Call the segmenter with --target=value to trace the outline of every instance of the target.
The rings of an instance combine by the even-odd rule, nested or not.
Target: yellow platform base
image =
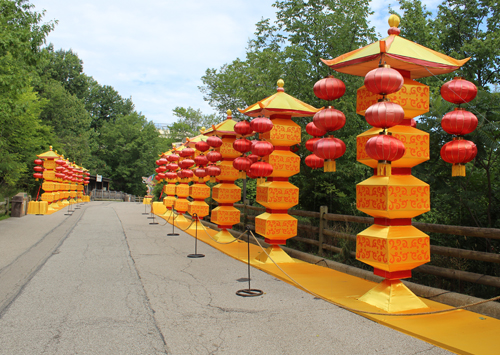
[[[235,239],[230,232],[222,230],[218,232],[212,237],[218,242],[221,243],[229,243],[234,241]]]
[[[182,215],[180,214],[175,217],[175,225],[179,227],[180,228],[185,228],[192,222]],[[172,223],[172,221],[169,221],[169,223]]]
[[[383,310],[389,313],[402,312],[404,311],[417,310],[428,308],[429,307],[411,291],[399,280],[388,280],[386,279],[358,299],[363,302],[367,303]]]
[[[255,259],[257,261],[268,264],[273,264],[274,261],[279,264],[286,263],[292,263],[295,261],[287,253],[282,250],[280,246],[274,245],[267,248],[265,253],[263,250]]]

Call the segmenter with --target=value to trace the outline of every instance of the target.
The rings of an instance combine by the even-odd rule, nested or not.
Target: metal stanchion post
[[[199,223],[198,215],[195,213],[193,213],[192,218],[194,219],[195,223],[195,252],[196,253],[187,255],[187,257],[192,258],[201,258],[206,256],[203,254],[198,254],[197,251],[197,243],[198,239],[197,239],[198,221]]]
[[[247,250],[248,278],[248,289],[242,289],[237,291],[236,294],[243,297],[252,297],[259,296],[263,294],[263,291],[258,289],[252,289],[251,287],[250,266],[250,234],[248,234],[247,237]],[[247,225],[247,231],[250,232],[250,229]]]

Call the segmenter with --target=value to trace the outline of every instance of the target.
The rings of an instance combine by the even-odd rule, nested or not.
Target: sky
[[[37,12],[45,11],[44,22],[57,19],[58,23],[47,39],[47,43],[52,43],[55,49],[73,50],[84,63],[84,72],[103,85],[111,85],[125,98],[131,97],[136,109],[153,122],[167,124],[176,121],[171,111],[178,106],[199,109],[206,114],[214,112],[198,89],[202,84],[201,79],[207,68],[217,68],[238,58],[244,58],[248,40],[253,37],[256,23],[263,18],[275,19],[275,10],[272,6],[273,0],[89,0],[82,1],[64,0],[30,0]],[[373,0],[372,7],[376,14],[369,19],[381,34],[385,35],[387,29],[388,9],[389,3],[397,10],[396,1]],[[438,2],[434,0],[421,1],[432,9]]]

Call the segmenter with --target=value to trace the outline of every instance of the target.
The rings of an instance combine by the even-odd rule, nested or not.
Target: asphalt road
[[[62,210],[50,216],[28,216],[0,221],[0,354],[279,354],[449,354],[445,350],[385,327],[316,298],[263,272],[252,269],[252,287],[262,289],[264,294],[253,299],[236,296],[235,291],[246,287],[247,266],[202,243],[198,245],[198,252],[205,254],[206,258],[192,259],[185,257],[194,251],[194,239],[186,234],[170,238],[171,225],[150,225],[142,205],[133,203],[91,202],[67,217]]]

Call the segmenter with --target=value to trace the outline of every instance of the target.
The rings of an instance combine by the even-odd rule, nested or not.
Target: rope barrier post
[[[252,289],[251,287],[250,264],[250,235],[247,235],[247,253],[248,275],[248,289],[243,289],[236,291],[236,295],[244,297],[252,297],[259,296],[263,294],[263,291],[258,289]],[[250,227],[246,226],[247,231],[250,231]]]
[[[153,213],[152,212],[152,216],[153,221],[148,224],[153,225],[160,224],[156,221],[155,217],[155,214]],[[150,218],[151,218],[151,217],[147,217]]]
[[[181,235],[179,233],[175,233],[175,222],[176,216],[174,208],[172,208],[172,212],[174,216],[172,223],[172,233],[168,233],[167,236],[177,236]]]
[[[67,215],[71,216],[73,212],[74,211],[70,211],[70,208],[71,204],[68,204],[68,208],[67,213],[63,214],[66,215]]]
[[[325,228],[326,220],[324,219],[324,215],[329,212],[328,211],[328,207],[326,206],[320,206],[320,215],[319,220],[320,218],[319,225],[319,239],[318,254],[319,256],[323,256],[323,252],[324,234],[323,232]]]
[[[195,222],[195,252],[196,253],[187,255],[187,257],[192,258],[199,258],[206,257],[204,256],[206,255],[197,253],[197,245],[198,237],[197,239],[198,223],[199,222],[198,215],[195,213],[193,213],[192,217]]]

